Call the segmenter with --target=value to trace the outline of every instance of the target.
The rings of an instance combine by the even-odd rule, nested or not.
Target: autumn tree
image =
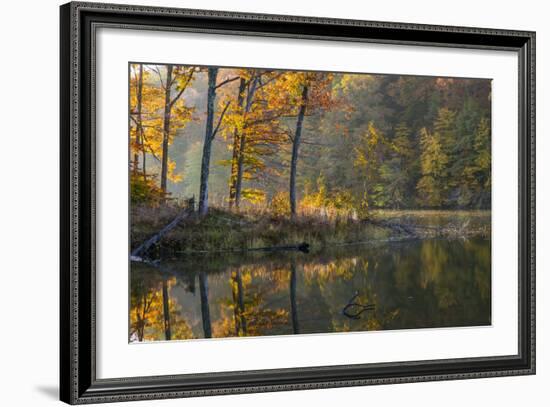
[[[245,150],[247,142],[247,136],[250,131],[250,126],[248,122],[248,116],[253,105],[255,96],[262,73],[255,70],[241,70],[236,106],[230,117],[233,127],[233,148],[231,163],[231,173],[229,185],[229,206],[239,207],[242,193],[242,187],[245,157]]]
[[[362,134],[355,147],[354,156],[354,165],[357,170],[356,174],[362,182],[362,188],[358,195],[358,200],[363,207],[367,207],[373,204],[380,207],[381,194],[383,191],[383,184],[381,184],[380,170],[383,164],[384,155],[388,153],[388,143],[383,133],[378,129],[372,120],[368,125],[367,130]]]
[[[281,125],[281,118],[288,110],[287,106],[282,107],[273,103],[274,93],[278,89],[275,85],[281,74],[277,72],[252,69],[243,69],[239,71],[240,80],[236,95],[236,102],[226,116],[226,130],[223,136],[228,140],[232,138],[231,148],[233,153],[230,162],[225,162],[231,169],[229,184],[229,206],[238,208],[242,199],[246,199],[253,203],[260,202],[264,197],[263,191],[253,188],[243,188],[243,181],[257,181],[260,173],[265,177],[265,172],[268,168],[265,162],[268,158],[276,154],[279,146],[283,143],[287,133],[283,129]]]
[[[181,317],[181,306],[176,299],[169,297],[169,292],[176,283],[176,279],[143,270],[134,270],[131,274],[130,323],[130,330],[129,335],[131,341],[185,339],[194,338],[193,333],[187,321]]]
[[[147,65],[133,63],[130,67],[130,135],[131,166],[130,179],[132,192],[131,197],[133,203],[147,203],[151,204],[158,201],[164,195],[154,180],[154,174],[150,174],[147,167],[148,157],[159,160],[159,154],[162,141],[161,132],[161,126],[162,92],[155,82],[151,75],[152,71]]]
[[[245,97],[245,91],[247,87],[247,80],[243,74],[240,78],[237,96],[236,109],[238,118],[236,118],[233,130],[233,139],[231,167],[229,186],[229,204],[231,208],[234,205],[238,207],[239,203],[237,196],[237,182],[239,174],[239,163],[241,147],[242,120],[238,120],[243,116],[242,110]]]
[[[178,101],[182,100],[182,96],[193,78],[195,67],[186,67],[167,65],[165,71],[164,81],[159,67],[154,68],[158,75],[159,81],[164,93],[163,124],[162,131],[162,142],[160,188],[166,195],[169,166],[174,166],[169,161],[168,147],[173,136],[173,132],[174,124],[181,128],[191,117],[192,109],[187,108],[183,103],[178,104]],[[173,123],[174,113],[177,123]]]
[[[135,93],[136,105],[134,113],[135,115],[135,133],[132,146],[134,151],[132,166],[133,168],[133,175],[136,176],[139,169],[139,153],[143,153],[143,160],[142,158],[143,165],[142,169],[145,178],[145,152],[142,146],[143,142],[143,121],[142,117],[143,95],[143,64],[138,64],[137,67],[133,64],[130,68],[134,71]]]
[[[193,109],[186,106],[183,95],[188,86],[192,83],[195,68],[191,67],[146,65],[142,64],[132,64],[131,68],[130,91],[130,128],[132,159],[132,190],[148,201],[157,199],[158,194],[166,196],[167,188],[167,180],[177,181],[181,179],[175,172],[175,162],[169,158],[168,147],[172,142],[177,130],[185,127],[192,117]],[[159,174],[154,174],[146,167],[148,156],[157,161],[160,166]],[[159,185],[155,185],[152,178],[160,177]],[[139,172],[141,179],[137,177]]]
[[[144,179],[147,177],[146,172],[146,158],[149,147],[149,141],[146,132],[149,133],[148,129],[150,124],[153,113],[158,107],[157,102],[158,95],[149,84],[150,78],[150,73],[143,64],[132,64],[130,67],[130,127],[131,170],[132,176],[137,176],[140,172]]]
[[[286,116],[296,117],[295,127],[293,132],[289,132],[288,136],[291,142],[291,150],[289,184],[289,197],[291,217],[295,217],[297,213],[297,198],[296,183],[299,154],[305,117],[330,109],[333,103],[332,92],[332,86],[333,74],[320,72],[285,72],[276,82],[277,86],[273,90],[275,96],[271,102],[271,106],[275,106],[279,107],[283,106],[287,108]]]

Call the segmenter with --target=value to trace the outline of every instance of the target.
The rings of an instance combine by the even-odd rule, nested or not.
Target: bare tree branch
[[[283,72],[281,72],[271,78],[265,82],[262,82],[260,78],[260,86],[257,88],[261,88],[267,85],[280,77],[285,73]],[[266,72],[264,73],[268,73],[270,72]],[[260,75],[261,77],[261,74]]]
[[[192,69],[185,82],[178,94],[174,97],[172,101],[170,102],[169,107],[172,108],[172,107],[177,101],[179,99],[186,89],[192,78],[194,73],[194,69]]]
[[[316,142],[306,140],[302,140],[303,145],[304,144],[316,146],[327,147],[334,147],[337,145],[335,144],[328,144]]]
[[[231,102],[229,101],[228,101],[225,106],[220,116],[217,124],[212,134],[211,139],[214,139],[218,131],[221,124],[223,118]]]
[[[217,85],[216,84],[215,89],[217,89],[226,84],[237,80],[241,79],[240,76],[237,76],[223,81]]]
[[[162,76],[160,71],[158,67],[159,66],[153,66],[155,67],[151,67],[151,70],[155,72],[156,72],[159,77],[159,82],[160,80],[161,86],[162,88],[166,89],[166,87],[162,79]]]
[[[145,132],[143,135],[142,133],[143,141],[146,142],[142,145],[146,146],[149,151],[150,154],[159,162],[161,161],[159,157],[155,154],[151,146],[150,146],[146,136],[145,137]]]

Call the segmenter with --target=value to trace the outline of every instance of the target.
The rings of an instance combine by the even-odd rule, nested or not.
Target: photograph
[[[361,72],[337,72],[131,61],[128,65],[128,134],[119,136],[128,138],[129,246],[128,342],[133,343],[218,338],[492,326],[491,242],[492,78],[439,77]]]

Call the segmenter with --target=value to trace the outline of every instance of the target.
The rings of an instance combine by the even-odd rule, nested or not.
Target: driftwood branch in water
[[[166,234],[177,226],[180,221],[188,217],[192,212],[192,208],[186,208],[181,211],[174,219],[157,233],[148,239],[143,243],[131,252],[131,258],[137,260],[142,258],[153,245],[157,244]]]
[[[353,319],[360,319],[363,312],[375,310],[375,304],[361,304],[356,302],[357,298],[359,297],[359,293],[356,291],[353,297],[349,300],[347,305],[343,308],[342,313],[347,317]]]

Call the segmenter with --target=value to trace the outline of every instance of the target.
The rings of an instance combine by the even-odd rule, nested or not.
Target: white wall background
[[[1,243],[0,284],[0,404],[41,406],[58,404],[58,200],[58,75],[59,0],[27,1],[4,3],[0,28],[0,176],[1,184],[0,237]],[[550,219],[545,210],[550,204],[550,187],[545,176],[550,170],[550,144],[545,136],[550,130],[550,120],[547,116],[550,82],[544,72],[549,72],[550,34],[544,2],[533,0],[518,1],[498,0],[487,1],[467,0],[448,2],[421,0],[394,0],[371,2],[348,0],[321,3],[317,0],[279,0],[272,2],[237,0],[180,0],[144,1],[128,1],[137,4],[347,18],[533,30],[537,31],[538,183],[537,204],[538,208],[537,311],[538,372],[536,376],[335,389],[188,399],[184,401],[188,406],[213,406],[218,404],[249,406],[309,405],[330,406],[345,404],[446,406],[483,405],[513,406],[518,405],[545,406],[550,398],[550,351],[546,345],[550,336],[549,319],[550,295],[544,295],[550,283],[544,271],[549,267]],[[150,401],[148,405],[169,406],[181,405],[182,400]]]

